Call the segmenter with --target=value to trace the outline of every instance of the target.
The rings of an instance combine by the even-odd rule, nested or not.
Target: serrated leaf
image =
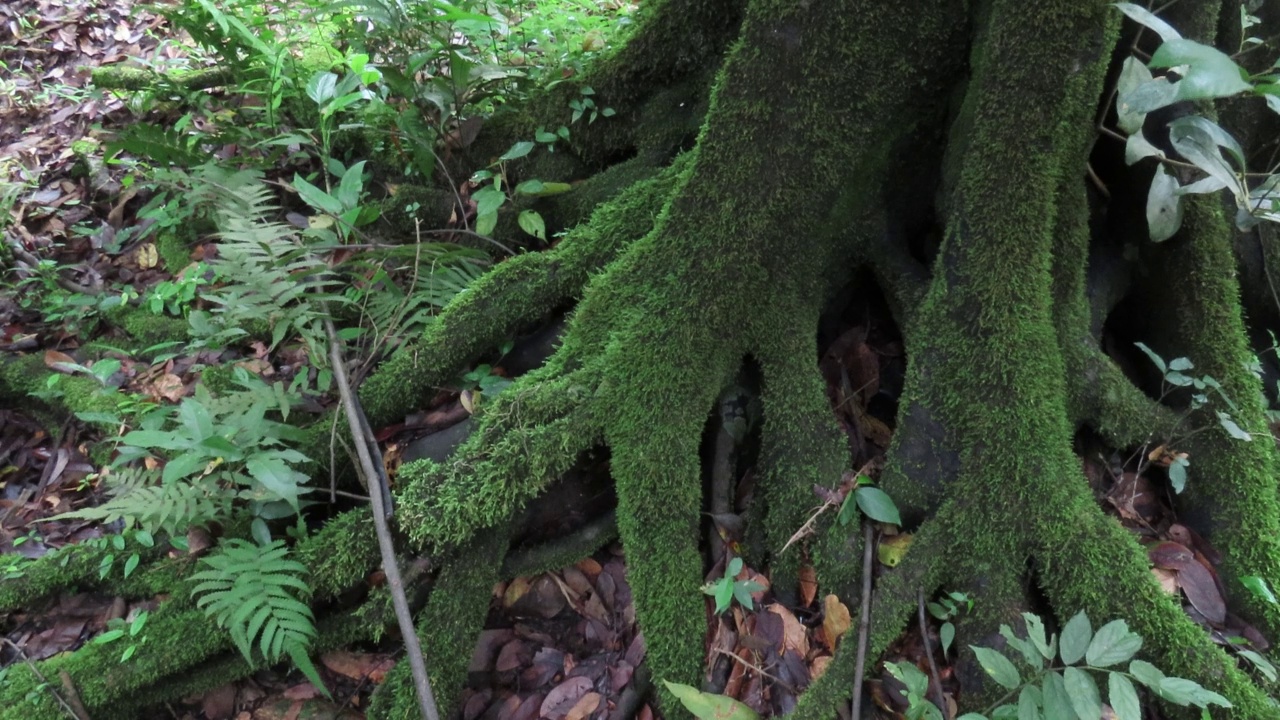
[[[1046,639],[1046,632],[1042,619],[1037,615],[1025,611],[1022,615],[1028,632],[1028,638],[1040,653],[1045,660],[1052,660],[1055,654],[1054,650]]]
[[[1066,667],[1063,672],[1064,686],[1073,708],[1079,718],[1101,718],[1102,705],[1098,689],[1094,680],[1088,672],[1077,667]]]
[[[1095,633],[1085,654],[1087,664],[1094,667],[1106,667],[1130,660],[1142,647],[1142,637],[1130,632],[1125,621],[1117,619],[1106,624]]]
[[[901,519],[896,505],[888,494],[878,488],[864,486],[858,488],[855,492],[855,499],[860,510],[870,518],[876,521],[901,526]]]
[[[1093,636],[1092,626],[1085,612],[1081,611],[1068,621],[1061,634],[1060,643],[1060,657],[1065,665],[1073,665],[1083,658]]]
[[[1128,678],[1121,673],[1111,671],[1108,675],[1108,696],[1109,702],[1118,720],[1142,720],[1141,705],[1135,688]]]
[[[1017,688],[1021,683],[1021,678],[1016,668],[1003,654],[988,648],[970,646],[984,671],[998,684],[1007,689]]]

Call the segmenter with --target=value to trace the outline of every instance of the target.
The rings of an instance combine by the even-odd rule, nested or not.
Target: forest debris
[[[821,636],[821,640],[828,650],[834,652],[839,639],[851,626],[851,615],[847,606],[842,603],[836,595],[830,594],[823,598],[824,615]]]

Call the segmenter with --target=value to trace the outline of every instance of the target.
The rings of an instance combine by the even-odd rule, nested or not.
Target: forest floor
[[[58,272],[6,277],[0,291],[0,352],[41,354],[51,371],[76,372],[82,347],[91,341],[111,345],[114,331],[98,316],[95,297],[128,288],[144,299],[158,285],[181,278],[187,267],[166,267],[141,229],[153,221],[138,215],[146,200],[124,166],[91,161],[114,132],[140,118],[159,124],[179,122],[180,112],[91,86],[89,73],[96,67],[145,57],[157,69],[188,58],[193,44],[141,4],[128,0],[65,3],[60,0],[13,0],[0,5],[6,36],[0,43],[0,144],[0,212],[6,244],[20,250],[19,259],[53,263]],[[570,567],[535,577],[518,577],[495,586],[487,627],[477,641],[461,709],[463,720],[580,720],[618,716],[654,717],[635,675],[645,655],[627,582],[624,550],[616,543]],[[726,575],[724,559],[708,562],[706,665],[711,684],[762,714],[783,714],[830,659],[836,641],[855,639],[857,608],[820,594],[813,576],[779,596],[798,598],[790,607],[778,601],[765,574],[745,566],[731,578],[746,589],[728,612],[715,612],[714,586]],[[0,552],[35,558],[69,544],[104,536],[114,529],[86,520],[47,518],[101,502],[100,468],[91,459],[93,445],[111,440],[77,420],[47,428],[17,407],[0,409]],[[1169,593],[1183,593],[1188,611],[1223,642],[1242,635],[1260,649],[1267,643],[1255,630],[1226,613],[1214,549],[1176,521],[1161,472],[1144,473],[1171,460],[1161,447],[1119,453],[1082,437],[1078,451],[1097,498],[1149,545],[1154,572]],[[906,357],[881,297],[865,292],[825,324],[819,344],[834,415],[846,431],[852,453],[873,470],[891,440]],[[368,694],[398,657],[393,638],[377,646],[349,648],[324,655],[318,665],[336,700],[329,701],[299,675],[276,668],[157,711],[157,717],[208,718],[362,717]],[[62,597],[56,604],[0,614],[0,666],[48,658],[94,641],[114,618],[130,619],[157,606],[161,598],[137,601],[88,592]],[[145,361],[123,353],[105,381],[147,403],[173,404],[192,394],[204,366],[233,363],[264,378],[287,380],[306,357],[303,347],[285,342],[273,351],[260,343],[220,350],[166,352]],[[401,422],[375,430],[392,474],[407,446],[467,419],[465,388],[444,388]],[[930,604],[928,620],[909,628],[880,661],[907,661],[928,672],[930,653],[951,706],[959,689],[942,646],[942,619],[964,614],[964,599],[956,597]],[[866,686],[881,717],[902,717],[901,685],[879,666]],[[875,572],[889,572],[911,540],[882,525]],[[814,509],[838,513],[853,478],[842,487],[814,488]],[[738,499],[751,497],[752,469],[743,466],[734,473]],[[192,264],[216,251],[216,239],[205,238],[190,251]],[[188,552],[199,553],[210,544],[208,534],[191,533]],[[304,412],[318,412],[335,404],[333,396],[315,396]],[[733,523],[723,520],[714,531],[733,544]],[[241,149],[227,145],[214,154],[233,163]],[[607,459],[598,459],[586,472],[607,476]],[[501,358],[492,372],[503,375]]]

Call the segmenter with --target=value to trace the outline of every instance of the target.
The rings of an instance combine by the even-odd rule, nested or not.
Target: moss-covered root
[[[113,65],[94,69],[92,76],[93,83],[97,88],[108,89],[140,90],[161,88],[167,85],[178,85],[189,91],[200,90],[222,86],[234,81],[234,73],[230,68],[214,67],[189,72],[162,74],[146,69]]]
[[[836,487],[849,462],[848,442],[834,421],[824,382],[813,360],[818,354],[816,335],[810,329],[818,325],[812,309],[799,309],[785,314],[794,318],[793,324],[768,338],[768,345],[760,343],[757,353],[763,375],[761,394],[764,421],[759,480],[762,491],[757,498],[765,512],[753,511],[755,522],[764,522],[765,549],[773,555],[769,567],[774,588],[785,595],[795,588],[801,552],[795,547],[785,554],[778,554],[792,535],[802,527],[817,502],[813,486]],[[825,586],[836,587],[836,577],[851,579],[859,574],[835,567],[822,568]],[[858,555],[854,555],[834,563],[838,566],[853,562],[856,568]]]
[[[635,183],[596,211],[589,222],[575,229],[551,251],[520,256],[499,265],[451,303],[417,341],[381,367],[361,386],[360,397],[371,422],[378,426],[414,408],[428,388],[445,384],[465,365],[546,314],[548,310],[577,297],[590,276],[615,257],[622,247],[649,231],[686,160],[678,160],[655,177]],[[327,422],[316,424],[327,443]]]
[[[1040,498],[1036,530],[1039,583],[1061,621],[1084,609],[1096,626],[1117,618],[1126,620],[1132,630],[1143,637],[1142,655],[1170,676],[1193,679],[1227,698],[1234,706],[1229,710],[1214,708],[1213,717],[1264,720],[1280,718],[1280,709],[1239,669],[1234,659],[1212,643],[1205,631],[1189,619],[1177,602],[1160,588],[1150,574],[1146,554],[1130,534],[1101,512],[1084,484],[1074,475]]]
[[[443,717],[451,717],[459,694],[465,684],[466,672],[477,638],[485,620],[494,585],[499,580],[499,569],[507,549],[509,534],[501,530],[482,534],[450,553],[436,581],[426,606],[416,622],[433,691]],[[421,716],[407,662],[399,662],[373,696],[368,715],[372,720],[409,720]]]
[[[1273,580],[1280,578],[1280,505],[1276,491],[1277,466],[1276,447],[1270,438],[1261,380],[1246,368],[1255,359],[1249,345],[1239,299],[1240,289],[1235,275],[1231,231],[1220,204],[1209,198],[1196,198],[1187,204],[1182,233],[1161,259],[1164,271],[1183,274],[1179,292],[1167,299],[1173,346],[1196,363],[1195,371],[1215,378],[1236,407],[1227,409],[1217,402],[1194,416],[1195,426],[1212,428],[1211,432],[1199,433],[1187,447],[1193,457],[1187,491],[1179,504],[1180,518],[1200,531],[1224,557],[1220,572],[1226,583],[1231,607],[1258,625],[1268,637],[1280,637],[1280,608],[1244,590],[1237,579],[1250,574]],[[1227,410],[1236,423],[1254,433],[1252,443],[1234,439],[1219,427],[1215,411]]]

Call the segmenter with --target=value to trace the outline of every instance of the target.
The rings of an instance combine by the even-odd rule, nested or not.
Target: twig
[[[947,714],[947,707],[938,669],[933,656],[929,641],[923,589],[918,591],[918,617],[919,629],[925,653],[929,666],[933,684],[937,689],[937,696],[935,700],[944,718]]]
[[[57,701],[69,715],[77,720],[91,720],[86,711],[82,714],[70,705],[52,686],[40,671],[37,666],[26,654],[22,648],[7,638],[0,637],[1,641],[10,646],[30,668],[32,672],[51,693]]]
[[[756,665],[740,657],[734,653],[725,650],[721,648],[713,648],[715,653],[726,656],[739,663],[763,677],[771,680],[790,692],[795,693],[796,689],[788,683],[776,676],[768,672]]]
[[[362,473],[366,478],[384,571],[408,657],[422,716],[427,720],[441,720],[426,669],[421,647],[408,604],[388,524],[383,493],[387,487],[384,468],[380,462],[375,466],[370,447],[367,421],[347,378],[339,340],[332,321],[326,318],[325,324],[330,344],[330,357],[334,380],[339,391],[351,434],[354,439]]]
[[[864,520],[864,549],[862,586],[858,641],[855,668],[851,716],[851,720],[860,720],[867,646],[869,636],[872,575],[872,560],[875,529],[871,522]]]

